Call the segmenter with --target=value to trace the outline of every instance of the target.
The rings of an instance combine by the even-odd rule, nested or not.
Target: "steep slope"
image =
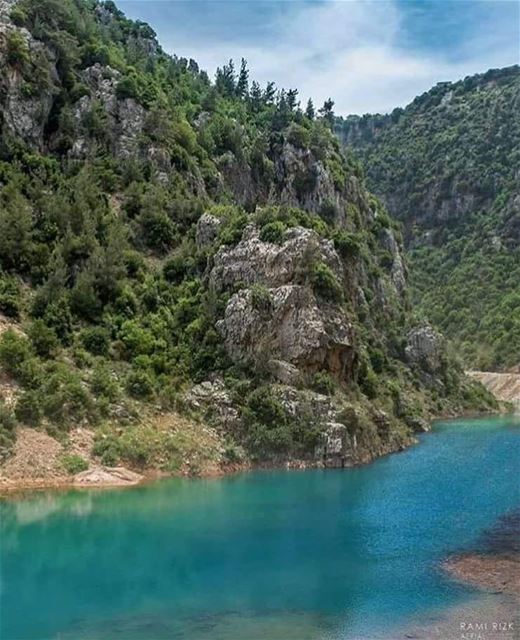
[[[97,428],[93,452],[106,464],[126,463],[131,466],[200,471],[196,456],[163,415],[177,412],[215,428],[220,440],[210,459],[229,465],[251,460],[302,460],[310,464],[342,465],[363,461],[407,445],[430,414],[494,406],[482,387],[466,379],[447,355],[442,337],[428,326],[414,322],[409,306],[399,231],[380,203],[361,184],[358,167],[344,158],[326,122],[305,117],[297,104],[296,92],[249,84],[246,65],[237,74],[231,63],[220,69],[213,84],[195,62],[164,55],[149,25],[128,21],[113,3],[82,0],[23,0],[1,5],[0,58],[6,72],[1,79],[0,220],[0,309],[20,330],[5,330],[0,339],[0,365],[20,391],[2,410],[2,442],[5,457],[12,446],[15,422],[43,427],[66,443],[68,430],[79,423]]]
[[[337,121],[336,130],[343,144],[356,150],[365,165],[368,187],[382,198],[391,213],[403,222],[411,265],[414,302],[451,338],[457,342],[468,364],[487,369],[512,367],[520,361],[520,199],[520,69],[515,66],[471,77],[457,83],[440,83],[406,107],[386,116],[356,116]]]

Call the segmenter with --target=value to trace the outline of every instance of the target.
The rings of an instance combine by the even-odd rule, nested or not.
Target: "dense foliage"
[[[350,117],[336,122],[336,130],[345,145],[355,148],[365,163],[368,186],[384,200],[391,212],[403,221],[410,255],[414,301],[449,336],[456,340],[467,363],[477,368],[492,369],[517,365],[520,360],[520,198],[518,175],[520,160],[520,122],[518,115],[520,96],[520,71],[516,66],[471,77],[456,83],[441,83],[417,98],[406,109],[397,109],[387,116]]]
[[[413,392],[421,383],[404,365],[403,334],[410,320],[406,297],[387,296],[381,309],[382,282],[390,277],[392,258],[379,242],[384,232],[400,233],[379,202],[358,187],[359,165],[343,156],[331,131],[332,102],[328,101],[315,117],[312,103],[303,113],[294,90],[276,90],[272,82],[263,88],[249,80],[245,61],[237,72],[232,61],[220,68],[213,83],[194,61],[163,54],[149,25],[127,20],[111,1],[63,0],[22,0],[13,8],[10,19],[46,45],[40,49],[11,29],[6,35],[7,61],[15,80],[20,112],[34,108],[30,131],[6,110],[0,149],[0,312],[16,327],[3,332],[0,339],[0,366],[22,389],[13,412],[1,405],[0,442],[3,453],[11,447],[15,420],[59,434],[80,423],[99,424],[103,435],[95,446],[108,464],[122,457],[137,465],[165,456],[173,466],[168,436],[153,448],[146,428],[136,429],[135,418],[147,410],[182,408],[185,388],[217,372],[225,377],[243,411],[244,434],[235,434],[249,451],[261,457],[274,453],[305,455],[316,446],[317,431],[288,416],[274,393],[269,375],[260,369],[246,370],[230,362],[215,325],[233,291],[215,292],[208,284],[208,270],[219,247],[237,244],[248,221],[258,225],[263,242],[282,243],[287,228],[307,226],[332,242],[347,268],[359,260],[366,281],[362,309],[352,309],[331,269],[311,256],[302,279],[312,285],[323,304],[343,304],[360,336],[359,351],[363,356],[349,392],[393,406],[400,383]],[[330,178],[335,193],[355,193],[343,212],[337,200],[327,200],[314,207],[304,205],[320,178],[311,167],[290,176],[278,176],[277,161],[287,144],[317,161]],[[204,211],[221,221],[214,243],[203,247],[196,244],[196,224]],[[445,395],[457,386],[447,364],[443,373],[446,390],[428,395],[431,407],[441,412]],[[336,384],[325,371],[304,382],[323,393],[332,394]],[[259,285],[251,292],[258,309],[269,308],[269,292]],[[289,182],[301,206],[286,206],[279,197]],[[84,468],[83,460],[67,457],[63,463],[68,470]],[[135,425],[124,432],[114,428],[113,423]]]

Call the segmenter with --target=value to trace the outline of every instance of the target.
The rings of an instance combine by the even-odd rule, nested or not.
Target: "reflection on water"
[[[86,493],[68,494],[64,496],[54,493],[45,492],[21,499],[15,502],[15,510],[14,512],[17,524],[21,526],[45,519],[58,511],[68,511],[72,516],[82,517],[88,515],[92,510],[92,494]]]
[[[208,480],[175,479],[123,491],[77,491],[41,494],[0,504],[2,603],[0,636],[6,640],[93,639],[148,640],[166,638],[189,640],[306,638],[335,640],[361,637],[420,613],[427,613],[468,598],[471,592],[449,581],[437,568],[439,560],[451,551],[474,546],[485,529],[520,503],[517,471],[520,460],[517,429],[499,419],[441,425],[418,446],[367,466],[347,470],[290,472],[261,472]]]

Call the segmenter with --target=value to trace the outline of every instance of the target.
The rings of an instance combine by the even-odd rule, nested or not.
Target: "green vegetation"
[[[520,124],[516,107],[520,96],[520,69],[516,66],[471,77],[457,83],[441,83],[415,100],[405,109],[396,109],[388,116],[350,117],[336,122],[336,130],[343,143],[356,150],[367,168],[367,181],[370,188],[386,202],[392,214],[403,221],[409,250],[411,280],[414,303],[444,332],[456,342],[467,365],[483,369],[506,368],[520,363],[520,217],[517,167],[520,161]]]
[[[88,463],[85,459],[78,455],[74,454],[68,454],[63,456],[62,455],[61,463],[66,472],[71,475],[74,475],[88,469]]]
[[[380,203],[362,188],[359,163],[343,154],[331,130],[333,105],[330,100],[315,114],[312,104],[302,111],[296,91],[250,83],[245,60],[237,73],[231,61],[218,70],[214,83],[193,61],[164,54],[148,24],[129,21],[111,1],[71,0],[19,0],[11,19],[45,44],[40,55],[27,55],[27,43],[16,36],[9,39],[7,64],[20,69],[31,100],[40,95],[42,108],[32,136],[15,135],[4,121],[0,143],[0,311],[14,326],[0,333],[0,368],[20,389],[14,408],[0,404],[0,455],[12,449],[15,422],[46,429],[64,440],[69,429],[85,424],[97,428],[95,451],[105,464],[153,465],[169,470],[185,468],[183,452],[191,451],[191,472],[218,459],[220,446],[211,440],[206,454],[196,443],[202,435],[186,426],[158,430],[142,417],[186,410],[183,393],[194,384],[220,376],[230,382],[242,427],[224,435],[228,460],[241,460],[244,452],[259,459],[275,456],[311,456],[320,436],[315,421],[288,414],[264,361],[256,368],[231,363],[216,327],[239,283],[217,292],[208,277],[218,251],[238,244],[248,224],[256,224],[263,242],[281,246],[296,226],[312,230],[312,240],[292,283],[306,287],[316,305],[347,316],[357,338],[353,349],[371,355],[364,364],[352,357],[350,377],[342,377],[341,353],[334,369],[307,376],[301,384],[329,396],[344,394],[366,408],[368,397],[393,412],[386,384],[389,378],[412,395],[422,386],[418,375],[404,365],[403,335],[412,322],[407,296],[398,292],[392,281],[393,255],[380,244],[383,231],[399,240],[399,231]],[[270,288],[259,283],[249,289],[254,309],[265,318],[273,311]],[[196,224],[206,211],[220,223],[209,243],[200,243]],[[425,398],[425,412],[440,409],[450,400],[446,386]],[[298,169],[281,178],[275,167],[287,157],[299,159]],[[326,197],[316,193],[321,170],[329,174]],[[71,474],[83,464],[70,455],[62,462]],[[321,242],[332,255],[330,263],[318,251]],[[95,88],[100,81],[109,96],[108,100]]]

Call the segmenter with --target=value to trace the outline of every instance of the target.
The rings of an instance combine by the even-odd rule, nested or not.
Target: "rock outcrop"
[[[287,230],[282,244],[261,241],[257,228],[251,226],[246,229],[242,241],[232,248],[220,250],[216,255],[210,278],[213,287],[219,290],[239,285],[244,287],[231,297],[225,309],[224,318],[217,323],[217,328],[222,336],[229,355],[236,362],[259,362],[282,361],[306,373],[327,369],[339,380],[351,380],[355,354],[355,342],[354,329],[340,305],[331,303],[319,298],[319,292],[314,291],[308,280],[308,272],[311,264],[316,260],[328,266],[339,282],[343,282],[343,267],[332,243],[319,237],[315,232],[299,227]]]
[[[408,334],[405,349],[406,359],[411,366],[427,374],[434,376],[442,370],[443,362],[444,346],[442,337],[431,326],[425,325],[411,330]]]

